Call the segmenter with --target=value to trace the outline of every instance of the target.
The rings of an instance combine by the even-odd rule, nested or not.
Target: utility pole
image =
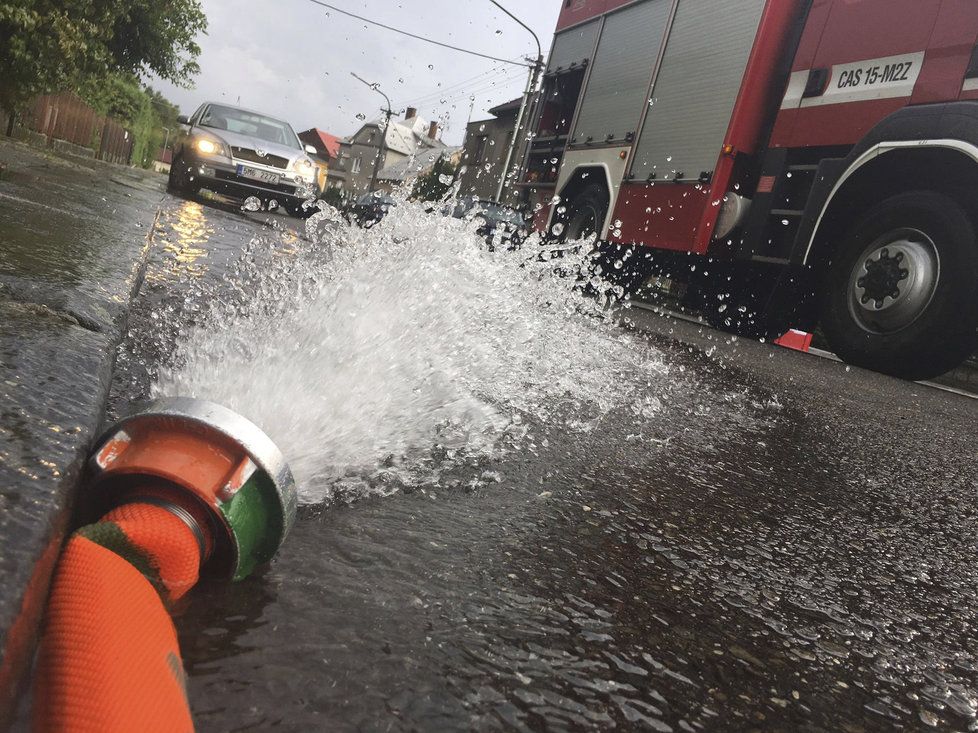
[[[378,84],[368,82],[353,72],[350,74],[359,81],[383,96],[387,104],[385,111],[385,119],[384,126],[381,138],[378,142],[378,151],[374,163],[369,192],[375,191],[377,186],[377,178],[379,173],[382,154],[385,146],[390,122],[393,112],[391,102],[385,93],[380,90]]]
[[[529,74],[526,88],[517,117],[515,129],[506,157],[496,194],[496,200],[501,203],[504,189],[507,180],[510,176],[513,159],[521,138],[521,132],[532,95],[536,92],[539,78],[544,62],[541,45],[538,36],[531,28],[509,11],[496,0],[489,1],[530,33],[536,42],[538,54]]]

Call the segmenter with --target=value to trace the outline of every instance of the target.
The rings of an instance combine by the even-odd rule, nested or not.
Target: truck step
[[[771,216],[797,217],[801,217],[804,213],[804,210],[786,209],[771,209]]]

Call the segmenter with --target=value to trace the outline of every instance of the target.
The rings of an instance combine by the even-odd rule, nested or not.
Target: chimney
[[[428,134],[428,137],[432,140],[437,140],[439,126],[438,122],[434,121],[430,123]]]
[[[405,114],[405,120],[410,120],[417,115],[417,109],[414,107],[407,107]]]

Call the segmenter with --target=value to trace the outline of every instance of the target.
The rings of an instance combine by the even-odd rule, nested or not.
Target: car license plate
[[[242,165],[237,165],[237,174],[242,177],[274,185],[280,183],[280,175],[273,173],[252,168]]]

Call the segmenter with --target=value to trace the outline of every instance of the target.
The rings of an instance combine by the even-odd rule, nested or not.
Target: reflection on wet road
[[[754,344],[727,362],[668,338],[695,327],[654,318],[651,341],[668,370],[633,401],[602,414],[589,431],[567,430],[572,414],[535,423],[514,450],[453,466],[432,483],[406,484],[350,502],[308,503],[277,561],[264,572],[234,587],[205,586],[178,619],[196,719],[201,730],[417,730],[738,729],[887,730],[897,726],[975,729],[978,688],[975,402]],[[114,391],[117,407],[146,395],[155,368],[201,322],[226,272],[239,272],[240,258],[284,257],[303,247],[283,218],[268,227],[215,208],[170,200],[160,220],[153,257]],[[247,288],[229,286],[232,297],[248,298]],[[730,338],[716,334],[716,343],[729,354]]]

